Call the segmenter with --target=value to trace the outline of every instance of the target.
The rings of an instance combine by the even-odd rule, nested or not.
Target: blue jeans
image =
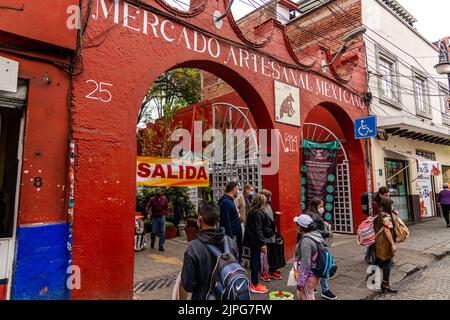
[[[261,251],[260,247],[251,247],[250,250],[251,257],[250,258],[251,279],[251,283],[256,287],[259,283],[259,275],[261,264]]]
[[[238,257],[235,257],[238,261],[240,263],[242,262],[243,248],[242,233],[240,232],[238,232],[238,234],[233,236],[233,238],[232,238],[235,242],[238,248]]]
[[[320,284],[322,289],[322,292],[326,292],[330,291],[329,285],[328,283],[328,279],[321,278],[320,280]]]
[[[159,230],[159,248],[163,248],[165,241],[165,226],[166,218],[167,217],[163,216],[161,217],[152,217],[152,226],[151,239],[151,243],[154,244],[156,239],[156,235]]]

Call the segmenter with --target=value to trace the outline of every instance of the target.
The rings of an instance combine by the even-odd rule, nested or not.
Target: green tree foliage
[[[152,121],[152,114],[155,114],[157,118],[166,118],[171,121],[176,111],[189,105],[197,103],[201,100],[200,91],[201,93],[201,79],[199,70],[190,68],[177,68],[164,73],[155,81],[147,93],[141,106],[138,120],[138,124],[143,122],[148,123]]]
[[[190,201],[187,187],[170,187],[168,188],[163,188],[163,193],[167,198],[172,208],[177,207],[181,210],[181,214],[186,218],[190,217],[195,215],[195,208],[194,204]],[[150,198],[155,195],[157,187],[137,187],[136,194],[136,212],[146,213],[145,212],[146,205]]]

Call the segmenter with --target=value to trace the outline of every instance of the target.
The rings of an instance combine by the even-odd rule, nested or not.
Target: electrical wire
[[[274,16],[281,20],[284,20],[284,22],[289,23],[290,21],[285,17],[281,15],[273,9],[268,6],[272,3],[265,3],[261,4],[261,7],[257,7],[258,3],[256,1],[250,0],[251,4],[250,4],[241,0],[239,1],[243,3],[252,6],[255,10],[255,11],[259,9],[264,6],[262,10],[264,15],[268,18],[272,18],[272,16],[268,16],[264,11],[266,9]],[[336,43],[341,47],[342,43],[335,40],[328,39],[328,38],[317,36],[316,39],[319,44],[320,44],[327,49],[329,49],[327,44],[324,43],[317,39],[318,38],[324,38],[325,40],[332,41]],[[355,86],[360,86],[357,84],[352,85],[346,84],[346,86],[352,88],[353,91],[358,92],[365,92],[366,84],[361,84],[361,90],[355,88]],[[309,32],[313,35],[317,35],[309,29],[296,25],[291,25],[302,31]],[[359,68],[365,73],[367,73],[365,69],[358,65]],[[360,48],[358,47],[348,51],[349,53],[353,50],[359,50]],[[302,48],[298,47],[296,48],[304,52]],[[316,59],[316,56],[311,58]]]
[[[390,40],[379,34],[379,33],[363,23],[363,24],[367,29],[371,31],[379,37],[393,46],[398,50],[402,52],[412,58],[423,70],[427,75],[430,78],[435,81],[438,86],[439,84],[438,82],[434,80],[434,78],[428,71],[417,59],[417,58],[394,43]],[[344,14],[348,15],[348,11],[347,13],[337,2],[333,2]],[[374,44],[377,44],[376,40],[373,39],[373,38],[366,34],[366,35],[369,39],[373,41]],[[329,8],[331,8],[331,3],[326,3],[328,4],[324,4]],[[322,0],[319,0],[319,1],[323,3]]]
[[[147,3],[143,2],[139,0],[128,0],[129,3],[134,5],[139,8],[149,11],[166,18],[174,21],[182,25],[194,30],[223,41],[224,42],[243,49],[247,50],[250,48],[242,44],[233,40],[216,34],[206,29],[202,28],[159,9]],[[331,77],[324,75],[318,71],[307,69],[299,65],[286,62],[275,56],[267,53],[257,48],[252,48],[250,49],[261,56],[271,59],[277,63],[281,66],[317,75],[327,79],[332,82],[341,85],[337,80]],[[363,98],[359,92],[348,86],[347,90],[357,96]],[[101,33],[103,34],[107,34],[116,26],[112,26]]]
[[[398,49],[405,53],[409,56],[413,58],[416,63],[423,69],[425,70],[427,74],[431,79],[435,81],[438,86],[438,91],[440,87],[440,85],[425,69],[417,60],[416,58],[402,49],[400,49],[397,45],[393,44],[390,40],[386,39],[385,38],[374,31],[369,27],[363,24],[366,27],[370,30],[376,33],[378,36],[387,41],[393,45]],[[436,108],[431,105],[427,102],[423,101],[425,105],[427,105],[429,109],[429,111],[434,110],[439,111],[437,112],[442,113],[442,110]],[[331,3],[327,3],[325,4],[322,0],[318,0],[324,4],[333,14],[333,11],[331,7]],[[347,15],[349,15],[338,3],[334,2],[338,8],[340,8],[343,13]],[[378,44],[373,38],[369,37],[373,42],[373,44],[378,45]],[[368,47],[369,51],[372,51],[376,56],[376,53]],[[401,103],[400,99],[397,97],[398,102]],[[410,66],[410,64],[405,63],[406,66]],[[413,116],[417,117],[418,116],[411,113]],[[391,92],[394,94],[395,96],[395,92]],[[406,108],[404,105],[402,107]],[[409,110],[406,112],[409,112],[410,114]]]

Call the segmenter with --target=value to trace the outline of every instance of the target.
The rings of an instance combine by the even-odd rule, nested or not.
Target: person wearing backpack
[[[308,215],[312,218],[314,224],[315,230],[320,233],[325,243],[327,243],[327,239],[330,237],[330,233],[326,230],[324,221],[322,216],[325,211],[324,208],[324,204],[322,200],[318,198],[313,198],[310,202],[307,211],[304,213]],[[337,300],[337,295],[333,294],[329,286],[327,278],[321,278],[320,281],[322,292],[321,296],[325,299],[330,300]]]
[[[259,277],[261,269],[261,253],[267,254],[266,238],[264,236],[264,230],[269,227],[268,219],[265,212],[266,198],[264,195],[259,193],[260,194],[255,195],[252,204],[252,206],[249,212],[245,226],[244,239],[244,245],[250,248],[250,258],[251,280],[251,292],[264,294],[268,292],[267,288],[259,283]]]
[[[392,260],[397,251],[396,240],[394,229],[395,220],[394,213],[394,204],[392,199],[384,197],[381,202],[380,214],[374,219],[374,226],[376,234],[376,239],[373,248],[376,258],[375,264],[379,266],[383,271],[383,277],[381,287],[383,293],[396,293],[399,291],[391,288],[389,280],[390,280],[390,274],[392,266]]]
[[[185,252],[181,276],[181,283],[184,290],[189,293],[192,293],[192,300],[207,300],[211,287],[213,274],[217,261],[217,257],[208,249],[207,245],[211,245],[216,247],[223,252],[225,248],[225,241],[228,241],[230,253],[236,260],[238,256],[238,249],[236,243],[229,237],[225,233],[225,228],[218,228],[220,213],[219,207],[214,203],[203,203],[199,208],[198,226],[200,230],[195,239],[189,243]]]
[[[383,186],[378,189],[378,191],[373,195],[372,204],[372,208],[371,217],[375,217],[376,216],[380,213],[381,207],[381,203],[384,198],[388,198],[390,197],[390,193],[388,188],[384,186]],[[373,249],[371,246],[368,246],[366,251],[365,258],[365,262],[368,264],[373,264],[374,262]]]
[[[313,266],[317,262],[318,254],[318,247],[316,243],[320,243],[324,244],[324,241],[319,231],[315,230],[315,226],[312,218],[309,215],[303,214],[299,217],[297,217],[293,220],[298,224],[299,231],[302,237],[302,238],[296,246],[294,264],[297,264],[298,275],[297,284],[297,295],[299,300],[315,300],[314,290],[319,282],[319,277],[313,273]]]

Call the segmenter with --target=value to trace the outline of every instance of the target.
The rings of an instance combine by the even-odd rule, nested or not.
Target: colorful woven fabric
[[[377,235],[374,226],[373,222],[374,218],[369,218],[363,222],[358,228],[357,233],[357,240],[360,245],[367,247],[375,243],[376,237]]]

